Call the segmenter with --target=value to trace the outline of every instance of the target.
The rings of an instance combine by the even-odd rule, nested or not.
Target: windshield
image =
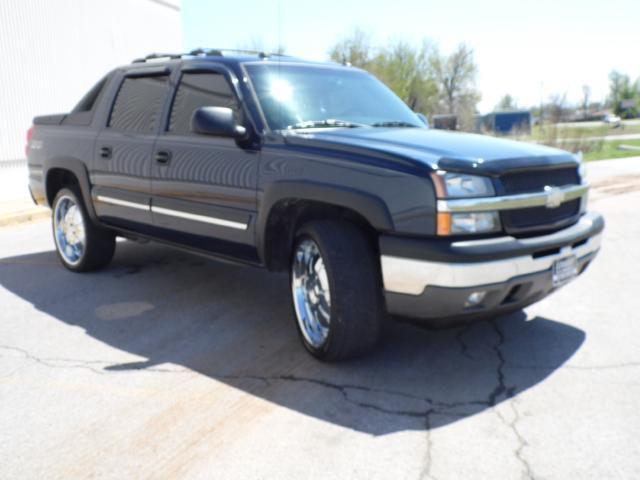
[[[353,69],[303,65],[249,64],[245,66],[250,76],[269,127],[273,130],[332,127],[347,127],[345,128],[380,126],[405,127],[425,127],[418,117],[389,89],[385,85],[368,73]]]

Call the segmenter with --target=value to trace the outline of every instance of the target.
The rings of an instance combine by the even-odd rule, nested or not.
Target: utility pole
[[[539,121],[540,129],[542,130],[543,129],[544,109],[544,98],[543,93],[544,87],[544,83],[542,80],[540,83],[540,102]]]

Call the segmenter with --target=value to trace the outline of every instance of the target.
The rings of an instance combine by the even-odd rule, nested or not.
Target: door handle
[[[112,155],[112,148],[110,147],[101,147],[100,150],[100,157],[107,159],[110,159]]]
[[[167,151],[160,151],[156,152],[155,157],[156,162],[160,164],[165,165],[169,163],[171,158],[171,152]]]

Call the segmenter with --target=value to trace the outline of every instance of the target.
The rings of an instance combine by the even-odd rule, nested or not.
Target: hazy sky
[[[490,111],[505,93],[511,93],[522,107],[539,104],[541,97],[547,98],[553,93],[566,93],[571,101],[580,101],[584,84],[591,86],[593,100],[605,99],[608,89],[608,74],[613,68],[629,74],[634,79],[640,76],[640,54],[637,49],[640,38],[640,0],[540,0],[536,1],[500,0],[447,0],[438,2],[427,0],[348,1],[344,0],[303,1],[281,0],[222,2],[211,0],[182,0],[185,48],[190,49],[200,46],[217,47],[237,47],[260,43],[267,49],[274,49],[280,42],[288,53],[311,59],[324,60],[332,44],[358,27],[370,33],[377,44],[383,45],[390,39],[400,38],[418,44],[424,37],[437,43],[445,53],[463,41],[474,49],[479,70],[478,85],[483,97],[479,107],[482,112]]]

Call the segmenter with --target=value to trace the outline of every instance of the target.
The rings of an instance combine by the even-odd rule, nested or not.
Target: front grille
[[[576,222],[580,212],[580,198],[561,204],[558,208],[535,207],[501,211],[501,220],[506,233],[517,235],[543,231],[554,231]],[[549,169],[526,172],[520,172],[508,174],[500,177],[503,194],[508,195],[539,192],[543,191],[545,186],[562,186],[580,184],[577,167]]]
[[[503,224],[507,233],[522,233],[537,230],[552,230],[572,223],[579,213],[580,207],[580,200],[573,200],[562,204],[559,208],[549,209],[545,207],[535,207],[524,209],[507,210],[502,212],[501,216]]]
[[[561,186],[579,184],[579,179],[578,172],[576,167],[565,168],[542,170],[527,172],[520,172],[508,174],[501,177],[502,184],[505,194],[513,194],[539,192],[543,190],[545,186]]]

